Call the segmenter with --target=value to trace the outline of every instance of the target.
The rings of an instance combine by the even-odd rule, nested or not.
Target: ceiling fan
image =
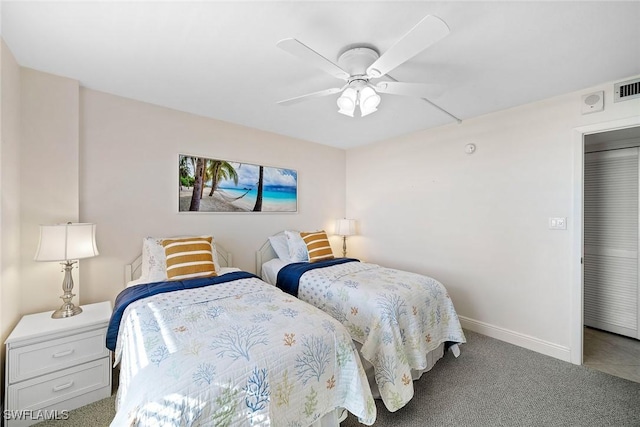
[[[340,55],[336,64],[294,38],[283,39],[277,43],[278,47],[291,54],[339,79],[346,81],[345,85],[278,101],[279,105],[290,105],[306,100],[343,92],[337,100],[339,113],[353,117],[357,105],[363,117],[376,111],[381,99],[378,93],[417,97],[422,98],[429,103],[459,121],[459,119],[426,99],[433,95],[433,85],[421,83],[408,83],[395,81],[388,73],[447,35],[450,31],[446,23],[441,19],[432,15],[427,15],[385,52],[381,56],[374,48],[362,46],[350,48]],[[393,81],[383,81],[373,84],[371,80],[383,78]]]

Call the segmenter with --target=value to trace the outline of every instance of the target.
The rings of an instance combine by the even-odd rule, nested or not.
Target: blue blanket
[[[297,297],[300,277],[306,272],[313,269],[320,268],[351,262],[359,262],[359,260],[352,258],[338,258],[329,260],[316,262],[312,263],[306,262],[288,264],[279,271],[277,277],[276,286],[286,292]]]
[[[120,323],[124,312],[128,305],[140,299],[159,294],[169,292],[202,287],[219,284],[241,279],[258,277],[250,273],[242,271],[238,271],[218,276],[192,279],[180,281],[169,281],[138,285],[127,288],[116,297],[114,309],[109,324],[106,337],[106,346],[110,351],[115,351],[116,344]]]

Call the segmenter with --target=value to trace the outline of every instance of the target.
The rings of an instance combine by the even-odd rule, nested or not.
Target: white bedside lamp
[[[61,261],[65,274],[62,286],[64,294],[60,297],[64,302],[62,306],[51,315],[52,318],[63,318],[73,316],[82,312],[81,308],[74,305],[71,300],[76,295],[72,293],[73,288],[72,269],[77,260],[92,257],[98,255],[95,237],[96,224],[86,223],[69,223],[65,224],[51,225],[41,225],[39,245],[34,260],[39,261]]]
[[[346,257],[347,250],[346,247],[346,240],[347,236],[351,236],[356,234],[356,221],[353,219],[338,219],[336,226],[336,234],[342,236],[343,240],[343,257]]]

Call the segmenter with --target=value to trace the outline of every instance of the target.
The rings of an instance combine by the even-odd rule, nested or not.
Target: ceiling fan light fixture
[[[337,103],[338,107],[342,110],[352,110],[354,109],[356,104],[355,100],[350,97],[343,94],[337,99]]]
[[[377,111],[377,107],[380,103],[381,99],[374,89],[368,86],[361,89],[359,95],[359,101],[361,113],[362,117],[366,116],[376,111]]]
[[[339,108],[339,113],[352,117],[356,106],[358,93],[355,89],[351,88],[347,88],[337,100],[337,104]]]
[[[369,86],[363,88],[360,92],[360,102],[361,108],[370,109],[375,109],[379,105],[381,100],[380,96],[376,93],[374,89]]]

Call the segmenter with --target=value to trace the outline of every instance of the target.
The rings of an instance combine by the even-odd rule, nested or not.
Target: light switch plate
[[[567,228],[567,223],[566,218],[562,217],[558,218],[549,218],[549,229],[556,230],[566,230]]]

